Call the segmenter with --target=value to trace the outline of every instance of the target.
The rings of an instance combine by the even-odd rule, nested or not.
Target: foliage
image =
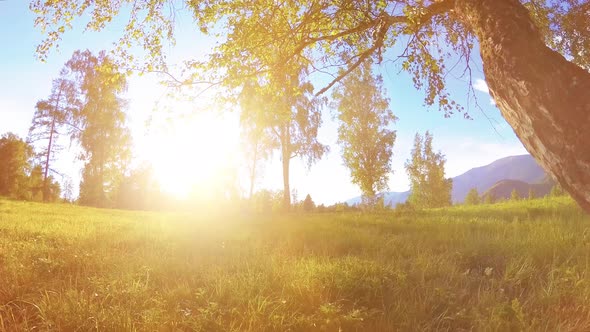
[[[76,118],[76,127],[81,128],[74,137],[80,142],[83,152],[79,158],[85,162],[80,187],[79,203],[83,204],[102,207],[112,206],[113,202],[115,189],[122,176],[129,158],[130,133],[125,126],[126,116],[123,110],[125,103],[120,96],[126,89],[126,80],[117,67],[107,56],[105,52],[100,52],[97,57],[88,51],[76,51],[65,66],[74,74],[81,105]]]
[[[27,181],[28,193],[21,198],[34,201],[56,202],[60,199],[61,189],[59,182],[55,180],[51,174],[46,179],[44,176],[43,167],[40,165],[33,166]]]
[[[227,216],[106,210],[59,204],[46,204],[0,201],[0,225],[2,261],[0,292],[0,330],[92,330],[123,331],[131,330],[250,331],[397,331],[520,330],[531,331],[567,329],[584,332],[590,324],[589,281],[588,218],[569,198],[526,200],[493,205],[461,206],[422,212],[419,217],[388,214],[329,213],[265,217]]]
[[[162,204],[165,199],[161,191],[157,182],[154,177],[152,168],[148,165],[142,165],[132,170],[121,179],[116,190],[115,200],[114,204],[116,208],[136,210],[157,210]]]
[[[414,145],[410,159],[406,162],[405,167],[409,177],[411,185],[411,192],[408,201],[417,208],[431,208],[442,207],[451,205],[451,201],[452,179],[446,179],[445,174],[444,167],[446,160],[444,156],[441,152],[435,153],[432,146],[433,136],[427,131],[423,138],[418,134],[415,135]]]
[[[240,103],[242,111],[242,122],[254,136],[252,143],[260,144],[261,156],[268,155],[272,150],[279,149],[283,167],[283,179],[284,187],[283,208],[287,210],[290,206],[289,164],[291,159],[297,157],[304,158],[309,166],[318,160],[328,151],[328,147],[320,143],[317,139],[318,130],[321,123],[321,109],[325,99],[313,97],[313,85],[305,79],[304,72],[301,67],[295,67],[277,76],[266,77],[267,82],[250,81],[244,84],[240,97]]]
[[[489,192],[484,195],[484,196],[483,202],[486,204],[492,204],[496,203],[496,198],[494,194],[490,192]]]
[[[472,31],[455,12],[455,2],[450,0],[434,1],[384,1],[370,2],[292,1],[285,3],[268,0],[253,2],[237,2],[228,0],[187,1],[186,8],[193,16],[194,28],[221,41],[210,54],[206,63],[197,60],[187,61],[185,71],[189,73],[188,77],[173,79],[175,83],[186,84],[202,80],[202,69],[212,69],[214,81],[222,82],[230,88],[239,87],[249,78],[268,71],[284,72],[283,66],[296,62],[313,64],[314,71],[337,76],[321,91],[325,91],[364,62],[372,58],[380,62],[390,50],[398,52],[389,56],[401,59],[401,69],[409,73],[416,88],[424,91],[426,105],[437,107],[447,115],[464,109],[450,98],[446,88],[447,74],[457,66],[457,59],[464,64],[465,72],[470,73],[471,53],[475,43]],[[127,24],[115,50],[122,63],[148,70],[168,70],[164,45],[175,43],[175,24],[178,8],[164,0],[152,0],[139,3],[128,0],[89,2],[80,0],[72,1],[53,1],[33,0],[29,6],[36,16],[35,24],[47,37],[37,48],[38,57],[45,59],[77,17],[90,17],[85,28],[92,31],[101,31],[118,18]],[[586,3],[578,0],[554,1],[539,1],[520,0],[529,11],[547,45],[568,57],[576,64],[588,68],[590,62],[589,39],[586,30],[589,17]],[[144,51],[139,60],[129,51],[137,46]],[[335,75],[334,67],[342,69],[341,74]]]
[[[181,85],[203,84],[219,87],[222,94],[230,99],[249,81],[279,76],[302,64],[313,74],[330,82],[314,94],[321,95],[367,61],[384,62],[398,62],[401,70],[409,74],[415,87],[424,92],[424,105],[439,109],[446,116],[465,111],[448,93],[448,77],[465,76],[468,105],[476,97],[472,82],[474,31],[486,31],[491,34],[486,40],[492,43],[509,41],[485,24],[497,24],[485,18],[492,15],[482,12],[500,0],[470,1],[441,0],[353,1],[297,0],[282,2],[268,0],[254,1],[213,0],[187,1],[184,7],[191,13],[194,28],[218,41],[205,60],[193,59],[184,62],[180,78],[169,73],[164,46],[167,41],[173,45],[177,10],[174,4],[165,0],[133,1],[55,1],[33,0],[29,6],[36,16],[35,23],[47,37],[37,48],[37,54],[44,60],[77,18],[89,19],[86,26],[88,30],[100,31],[113,21],[126,26],[115,51],[121,62],[132,68],[168,73],[171,78],[170,83]],[[500,20],[504,14],[518,26],[537,27],[529,31],[532,38],[541,41],[578,66],[588,69],[590,65],[590,39],[586,25],[590,17],[587,1],[575,0],[553,1],[501,0],[505,4],[515,9],[497,13],[491,19]],[[508,43],[501,48],[519,60],[527,59],[527,52],[520,52],[519,43]],[[546,117],[540,117],[539,124],[529,128],[532,141],[545,141],[537,128],[548,126]],[[539,55],[541,62],[552,59],[564,67],[570,64],[545,48]],[[504,114],[509,114],[509,105],[520,105],[515,94],[507,92],[506,102],[498,103]],[[575,160],[567,160],[558,146],[549,150],[559,156],[560,163],[575,164]],[[483,67],[501,69],[506,67],[487,60]],[[142,49],[144,53],[137,62],[130,49]],[[525,79],[525,84],[538,85],[543,80]],[[583,154],[585,146],[574,145],[573,149]],[[557,97],[550,97],[550,104],[558,104]],[[500,88],[503,79],[491,81]],[[575,196],[581,201],[584,193],[577,192]],[[532,97],[533,105],[542,98]],[[503,75],[510,76],[513,71],[507,70]],[[578,186],[571,185],[568,189],[575,191]],[[535,143],[525,143],[528,147],[539,145]],[[519,90],[518,85],[507,89]],[[513,124],[518,120],[508,117]]]
[[[371,64],[367,62],[354,71],[342,81],[342,85],[335,89],[333,94],[340,124],[338,130],[338,142],[342,147],[342,156],[344,163],[350,170],[353,183],[359,186],[363,194],[363,202],[371,206],[377,204],[378,193],[388,188],[389,173],[392,173],[391,162],[396,135],[395,131],[388,128],[397,119],[389,108],[389,100],[384,95],[383,82],[381,76],[373,77]]]
[[[509,199],[514,200],[519,200],[520,198],[520,196],[517,190],[515,189],[513,189],[511,193],[511,198]]]
[[[528,199],[534,199],[536,198],[536,194],[534,189],[532,188],[530,188],[528,194]]]
[[[265,128],[261,125],[256,123],[251,117],[248,117],[248,112],[243,112],[241,118],[241,150],[247,166],[249,181],[249,185],[248,198],[251,198],[254,194],[255,185],[258,178],[263,172],[264,166],[262,162],[269,158],[276,146],[276,142],[273,136],[270,132],[271,128]]]
[[[266,189],[255,192],[253,196],[249,198],[250,210],[258,214],[269,214],[280,210],[282,206],[283,197],[284,195],[282,191],[271,191]]]
[[[52,185],[50,171],[56,173],[55,170],[51,169],[51,165],[54,160],[56,152],[60,151],[62,147],[59,143],[60,136],[68,135],[75,136],[77,128],[73,125],[78,112],[79,104],[75,82],[68,78],[69,71],[65,68],[60,71],[60,78],[53,80],[51,93],[47,100],[41,100],[36,103],[35,110],[27,141],[33,143],[45,142],[43,147],[37,156],[42,164],[42,183],[41,188],[42,196],[44,201],[53,201],[56,195],[50,191]]]
[[[309,194],[307,194],[303,202],[303,210],[306,212],[310,212],[314,211],[316,207],[314,202]]]
[[[480,203],[480,199],[479,194],[476,188],[472,188],[468,193],[465,199],[465,204],[468,205],[476,205]]]
[[[552,197],[556,197],[563,196],[565,195],[565,193],[563,189],[559,184],[555,184],[551,189],[550,193],[548,194]]]
[[[5,133],[0,138],[0,195],[5,196],[22,199],[27,199],[30,195],[29,177],[32,167],[33,150],[32,146],[24,141],[16,135],[12,133]]]

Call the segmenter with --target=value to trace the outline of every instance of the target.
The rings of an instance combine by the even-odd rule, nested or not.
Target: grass
[[[0,331],[92,331],[411,331],[449,330],[508,331],[590,331],[590,220],[567,197],[472,207],[457,207],[414,214],[386,213],[367,215],[355,213],[278,216],[201,216],[186,214],[134,212],[95,209],[63,205],[0,201]]]

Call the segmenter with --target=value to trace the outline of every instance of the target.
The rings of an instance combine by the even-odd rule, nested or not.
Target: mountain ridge
[[[464,173],[452,178],[453,180],[452,199],[453,203],[459,203],[463,202],[469,190],[476,188],[481,195],[487,191],[500,181],[505,180],[513,180],[523,182],[530,185],[537,184],[544,182],[547,177],[545,171],[541,168],[530,154],[510,156],[498,159],[489,164],[472,168]],[[399,203],[405,203],[411,191],[405,191],[403,192],[386,192],[384,199],[386,205],[393,206]],[[361,202],[361,197],[355,197],[346,201],[347,204],[354,205]]]

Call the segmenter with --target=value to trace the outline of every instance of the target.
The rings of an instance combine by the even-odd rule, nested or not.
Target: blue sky
[[[392,164],[394,170],[389,182],[391,191],[403,191],[408,189],[408,181],[403,165],[409,157],[414,135],[429,130],[434,134],[434,146],[447,156],[446,172],[448,176],[456,176],[474,167],[484,165],[502,157],[526,153],[524,148],[491,101],[487,92],[480,61],[477,57],[473,75],[473,82],[483,113],[470,104],[470,114],[474,120],[465,120],[460,113],[446,120],[441,112],[426,109],[423,105],[423,94],[413,88],[410,78],[404,73],[400,74],[397,65],[384,64],[377,68],[383,76],[386,90],[391,100],[391,108],[399,119],[393,128],[397,130],[397,137]],[[0,1],[0,109],[0,133],[11,131],[25,137],[30,124],[36,101],[49,95],[52,79],[56,78],[60,69],[76,49],[89,49],[96,52],[102,49],[109,49],[120,35],[120,25],[116,23],[100,33],[83,32],[82,23],[75,24],[75,30],[67,33],[61,42],[59,50],[51,53],[46,63],[42,63],[35,58],[35,49],[42,37],[41,33],[33,27],[34,16],[29,12],[27,1],[17,0]],[[330,204],[356,196],[361,192],[350,182],[349,171],[343,167],[336,141],[337,124],[332,120],[332,111],[325,109],[324,124],[320,131],[320,141],[332,146],[329,154],[308,171],[301,162],[293,161],[291,180],[300,200],[309,193],[316,202]],[[156,76],[130,77],[128,90],[130,125],[138,146],[137,151],[149,150],[151,141],[145,138],[150,135],[159,135],[156,129],[144,126],[148,118],[165,117],[153,106],[165,96]],[[212,42],[199,37],[191,28],[190,19],[181,19],[177,47],[169,48],[171,63],[203,54]],[[265,176],[258,184],[258,188],[281,189],[281,166],[276,157],[265,166]],[[78,182],[80,162],[75,162],[73,151],[64,153],[57,167]],[[449,82],[450,94],[459,101],[465,103],[469,84],[466,79],[452,78]]]

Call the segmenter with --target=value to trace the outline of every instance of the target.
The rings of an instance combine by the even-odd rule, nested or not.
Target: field
[[[0,331],[92,331],[412,331],[446,330],[509,331],[590,331],[590,220],[567,197],[420,212],[365,214],[354,213],[269,216],[245,216],[231,215],[201,216],[197,214],[132,212],[0,200]]]

